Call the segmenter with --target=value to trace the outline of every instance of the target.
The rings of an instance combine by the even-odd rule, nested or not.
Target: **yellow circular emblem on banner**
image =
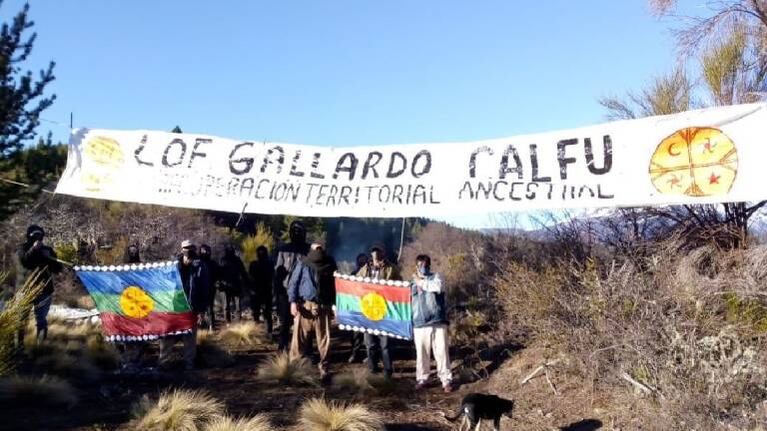
[[[124,314],[130,317],[137,318],[142,318],[147,316],[154,309],[154,303],[151,297],[142,289],[136,286],[128,286],[123,291],[120,297],[120,306]]]
[[[733,141],[719,129],[707,127],[692,127],[682,129],[667,137],[658,145],[651,159],[649,171],[653,185],[659,193],[700,197],[728,194],[735,180],[738,164],[737,152]]]
[[[360,302],[360,307],[362,312],[365,317],[371,320],[376,321],[383,319],[386,313],[386,299],[378,293],[372,292],[363,296]]]
[[[102,136],[97,136],[84,143],[82,153],[83,155],[81,179],[87,190],[94,191],[100,191],[105,187],[112,183],[112,174],[124,164],[125,158],[119,143],[114,139]]]

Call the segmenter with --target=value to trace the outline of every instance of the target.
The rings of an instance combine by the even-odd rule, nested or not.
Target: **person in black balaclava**
[[[130,264],[137,263],[141,263],[138,246],[134,244],[130,244],[126,250],[125,256],[124,263]]]
[[[207,316],[209,330],[213,330],[215,325],[215,305],[216,291],[215,287],[218,280],[219,268],[218,264],[212,259],[212,250],[210,246],[206,244],[200,244],[199,257],[208,267],[208,271],[210,291],[209,301],[206,312]]]
[[[225,317],[227,322],[231,322],[232,318],[232,313],[236,312],[237,318],[241,320],[242,309],[241,308],[241,303],[243,287],[248,283],[248,277],[243,262],[237,254],[233,245],[227,244],[224,249],[224,255],[221,259],[219,267],[219,283],[226,296],[225,309]]]
[[[46,338],[48,329],[47,316],[51,306],[54,289],[53,275],[61,271],[62,267],[53,249],[43,243],[45,233],[42,227],[35,225],[30,225],[27,230],[25,241],[21,246],[18,253],[19,260],[23,268],[32,271],[37,270],[41,271],[38,280],[43,284],[43,288],[33,302],[34,314],[36,323],[37,337],[38,342]]]
[[[274,274],[274,268],[269,256],[266,246],[259,246],[256,251],[257,255],[257,259],[249,263],[249,272],[251,280],[251,306],[254,322],[259,322],[261,313],[263,312],[267,333],[271,334],[273,329],[272,314],[272,286]]]
[[[306,230],[304,224],[297,220],[292,222],[289,228],[290,243],[281,245],[278,249],[275,265],[274,284],[273,296],[277,306],[278,316],[280,321],[279,342],[279,350],[284,351],[289,347],[290,337],[290,330],[293,319],[291,315],[287,292],[287,288],[292,273],[299,262],[309,251],[309,245],[306,241]]]

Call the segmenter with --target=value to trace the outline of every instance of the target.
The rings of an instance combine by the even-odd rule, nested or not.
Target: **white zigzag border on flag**
[[[160,339],[165,337],[172,336],[191,334],[193,330],[189,329],[191,330],[177,331],[162,335],[145,335],[137,336],[115,335],[104,337],[105,340],[109,342],[121,342],[144,341],[148,341]]]
[[[334,272],[334,277],[352,281],[383,285],[387,286],[404,287],[409,287],[411,283],[404,281],[386,280],[382,280],[374,279],[367,277],[362,277]]]
[[[368,277],[363,277],[339,273],[340,272],[335,272],[333,277],[351,281],[362,282],[381,285],[384,286],[405,287],[409,287],[410,283],[405,281],[385,280],[372,279]],[[338,328],[342,330],[348,330],[357,332],[368,333],[375,335],[381,335],[398,339],[406,340],[407,338],[386,331],[378,330],[373,330],[357,326],[339,324]],[[333,309],[335,313],[335,305]]]
[[[113,265],[91,266],[93,265],[74,266],[74,271],[102,271],[106,272],[113,271],[127,271],[146,270],[159,268],[174,265],[178,262],[174,261],[161,261],[163,262],[143,263],[135,264]]]

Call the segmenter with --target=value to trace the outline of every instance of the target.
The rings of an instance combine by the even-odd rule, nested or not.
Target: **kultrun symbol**
[[[124,163],[125,159],[119,143],[115,140],[111,138],[101,136],[97,136],[84,143],[82,152],[83,154],[81,180],[88,191],[100,191],[113,182],[113,175]]]
[[[123,291],[120,297],[120,306],[125,315],[135,318],[144,318],[154,309],[154,303],[151,297],[142,289],[136,286],[128,286]]]
[[[735,180],[738,166],[737,152],[733,141],[720,130],[708,127],[692,127],[680,130],[664,139],[657,147],[650,162],[649,171],[653,185],[660,193],[667,194],[692,196],[697,197],[728,194]]]
[[[372,292],[363,296],[360,303],[361,310],[364,316],[371,320],[376,321],[382,320],[386,313],[386,301],[384,297],[377,293]]]

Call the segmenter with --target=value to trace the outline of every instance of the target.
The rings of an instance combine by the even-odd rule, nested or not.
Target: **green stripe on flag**
[[[386,319],[407,321],[411,320],[412,308],[410,303],[400,302],[395,302],[387,301],[387,310],[384,318]],[[360,305],[360,298],[357,296],[348,294],[338,293],[336,297],[336,306],[337,310],[341,311],[362,312]]]
[[[179,290],[175,291],[160,291],[156,292],[150,296],[154,302],[152,311],[159,312],[184,312],[190,310],[183,291]],[[96,305],[99,312],[109,312],[122,315],[125,314],[120,305],[120,295],[93,293],[91,295]]]

